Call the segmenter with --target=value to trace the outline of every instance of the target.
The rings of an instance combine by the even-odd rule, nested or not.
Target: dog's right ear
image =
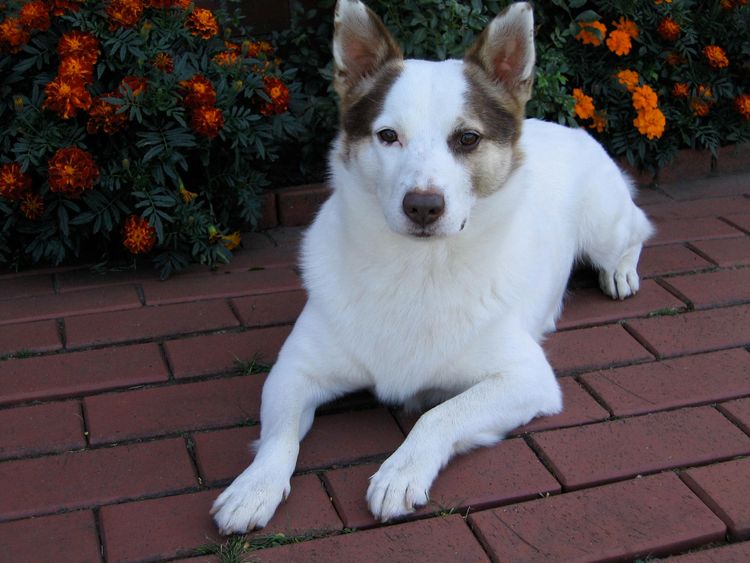
[[[336,91],[342,100],[346,99],[351,89],[364,79],[375,74],[386,62],[403,59],[401,50],[378,16],[368,8],[359,0],[338,0],[335,9],[333,47],[334,62],[335,66],[333,84]]]

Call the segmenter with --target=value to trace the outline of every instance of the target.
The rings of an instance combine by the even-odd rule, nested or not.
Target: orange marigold
[[[611,51],[619,56],[627,55],[631,51],[632,47],[631,36],[626,32],[618,29],[612,31],[606,41],[607,46]]]
[[[6,17],[0,24],[0,51],[7,51],[13,53],[17,52],[30,40],[30,32],[22,26],[18,18]]]
[[[151,226],[147,220],[139,216],[131,215],[126,220],[124,226],[124,233],[123,244],[128,251],[133,254],[143,254],[149,252],[154,246],[156,241],[155,228]]]
[[[70,56],[62,58],[58,70],[58,76],[63,80],[80,80],[87,84],[91,84],[93,80],[93,74],[94,66],[86,60],[78,56]]]
[[[665,58],[665,62],[671,66],[676,66],[682,64],[686,62],[685,58],[679,54],[675,52],[669,52]]]
[[[628,91],[631,92],[638,86],[640,79],[639,74],[635,71],[626,69],[626,70],[619,71],[616,75],[616,77],[619,83],[625,86]]]
[[[224,120],[223,115],[220,109],[213,107],[205,107],[200,107],[194,108],[191,115],[191,127],[197,134],[212,138],[216,137],[224,125]]]
[[[690,106],[693,112],[696,116],[703,117],[707,116],[710,112],[711,104],[704,100],[697,98],[693,98],[690,102]]]
[[[215,36],[219,33],[219,26],[211,10],[196,7],[186,20],[186,25],[192,34],[207,40]]]
[[[595,109],[592,98],[584,93],[580,88],[575,88],[573,91],[573,97],[575,101],[574,112],[579,119],[587,119],[593,117],[595,112]]]
[[[178,83],[181,90],[181,94],[183,98],[183,103],[188,107],[213,106],[216,102],[216,92],[212,83],[208,78],[200,74],[196,74],[188,80],[184,80]]]
[[[49,185],[52,192],[64,193],[73,198],[79,197],[85,190],[93,188],[93,184],[99,178],[99,171],[90,153],[76,147],[66,147],[56,151],[48,164]]]
[[[585,44],[590,44],[594,46],[598,46],[601,45],[606,35],[606,26],[602,23],[598,21],[593,22],[578,22],[579,31],[575,38]]]
[[[106,12],[110,20],[110,30],[114,30],[119,26],[128,28],[134,26],[140,19],[144,10],[144,6],[142,0],[110,0],[106,8]]]
[[[689,94],[689,87],[687,83],[675,83],[672,89],[672,93],[674,97],[683,98],[687,98]]]
[[[729,61],[724,50],[720,47],[716,45],[709,45],[703,48],[703,53],[710,66],[716,69],[720,69],[725,68],[729,65]]]
[[[734,106],[737,112],[746,120],[750,120],[750,94],[741,94],[735,98],[734,102]]]
[[[42,0],[32,0],[23,6],[19,14],[19,20],[21,25],[28,30],[46,31],[51,25],[49,10],[48,6]]]
[[[283,113],[288,110],[289,92],[287,87],[279,78],[267,75],[264,79],[264,90],[270,99],[270,101],[263,104],[260,109],[260,113],[265,116]]]
[[[174,65],[172,56],[165,52],[160,52],[155,55],[152,60],[152,66],[162,71],[167,73],[171,73],[174,69]]]
[[[228,51],[222,51],[213,57],[212,61],[219,66],[223,67],[227,67],[235,65],[240,61],[239,57],[236,52]]]
[[[148,6],[157,9],[166,9],[175,7],[179,6],[184,8],[188,6],[190,0],[185,0],[184,2],[179,0],[148,0]]]
[[[59,41],[57,49],[59,56],[63,59],[67,57],[79,57],[92,65],[97,62],[99,53],[99,42],[92,34],[87,32],[72,31],[64,34]]]
[[[634,108],[638,111],[647,111],[656,108],[658,103],[658,99],[657,95],[651,87],[647,85],[643,85],[635,88],[632,94],[632,101]]]
[[[87,132],[91,134],[97,133],[100,130],[107,134],[113,134],[123,129],[128,121],[128,117],[127,113],[117,113],[118,106],[107,102],[105,98],[112,98],[119,97],[117,92],[109,92],[101,95],[95,99],[89,112],[89,118],[87,124]]]
[[[607,123],[605,116],[597,112],[596,111],[592,117],[592,123],[588,127],[595,130],[600,133],[604,131],[606,127]]]
[[[257,58],[261,55],[269,55],[273,53],[273,47],[269,42],[265,41],[255,42],[247,40],[242,42],[242,50],[249,58]]]
[[[668,41],[676,41],[679,37],[681,29],[678,23],[674,21],[671,17],[667,16],[661,20],[657,28],[657,33],[664,39]]]
[[[21,198],[20,209],[21,213],[29,220],[36,220],[42,217],[44,210],[44,201],[43,197],[37,194],[28,193]]]
[[[653,108],[645,111],[639,112],[633,123],[640,133],[649,139],[660,138],[664,132],[666,121],[664,114],[657,108]]]
[[[613,22],[613,26],[618,30],[622,31],[628,34],[631,39],[637,39],[639,35],[639,31],[637,26],[635,22],[624,17],[621,17],[617,22]]]
[[[22,198],[31,188],[32,181],[30,177],[22,172],[20,164],[16,162],[11,162],[0,165],[0,196],[10,201],[16,201]]]
[[[68,119],[75,116],[80,109],[84,110],[88,110],[92,103],[92,98],[90,94],[86,89],[85,84],[82,79],[64,79],[58,76],[45,86],[45,98],[43,104],[43,108],[57,112],[64,119]]]
[[[51,13],[56,16],[64,15],[67,11],[76,12],[80,9],[81,5],[85,3],[86,0],[51,0],[49,1]]]

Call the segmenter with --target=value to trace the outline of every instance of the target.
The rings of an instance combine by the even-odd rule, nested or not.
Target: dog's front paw
[[[377,518],[384,522],[391,519],[411,513],[418,507],[425,505],[429,500],[429,490],[436,473],[426,468],[427,463],[421,463],[413,457],[403,457],[397,451],[383,463],[379,470],[371,477],[367,495],[367,500],[371,513]]]
[[[269,471],[259,470],[250,465],[216,500],[211,510],[212,514],[221,534],[244,533],[257,528],[263,528],[271,518],[279,504],[289,495],[290,489],[289,480],[281,478]]]
[[[635,268],[619,268],[613,272],[601,271],[599,277],[600,287],[604,293],[613,299],[617,299],[621,300],[636,294],[639,289],[639,277]]]

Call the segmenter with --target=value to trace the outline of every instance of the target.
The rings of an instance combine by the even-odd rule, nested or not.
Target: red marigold
[[[686,59],[679,54],[675,52],[669,52],[665,58],[665,62],[671,66],[675,66],[686,63]]]
[[[598,21],[593,22],[578,22],[579,31],[575,38],[585,44],[590,44],[594,46],[598,46],[601,45],[606,35],[606,26],[602,23]]]
[[[208,78],[200,74],[196,74],[188,80],[184,80],[178,83],[181,90],[181,94],[183,98],[183,103],[188,107],[213,106],[216,102],[216,92],[212,83]]]
[[[48,164],[49,185],[52,192],[67,194],[70,198],[77,198],[86,190],[92,188],[94,183],[99,177],[99,171],[90,153],[76,147],[66,147],[56,151]]]
[[[607,47],[614,53],[619,56],[627,55],[631,50],[632,46],[631,37],[627,32],[617,29],[612,31],[606,41]]]
[[[264,89],[271,101],[264,103],[260,109],[260,113],[265,116],[282,113],[288,110],[289,93],[288,88],[279,78],[267,75],[264,79]]]
[[[729,61],[724,50],[720,47],[716,45],[709,45],[703,48],[703,53],[707,60],[710,66],[716,69],[720,69],[725,68],[729,65]]]
[[[28,42],[30,38],[29,31],[22,26],[18,18],[6,17],[0,24],[0,51],[7,51],[13,53],[18,52],[24,44]]]
[[[210,39],[219,33],[219,26],[211,10],[196,7],[186,20],[186,24],[191,33],[206,40]]]
[[[155,55],[152,60],[151,64],[156,68],[162,71],[167,73],[171,73],[174,68],[173,58],[168,53],[164,52],[160,52]]]
[[[273,47],[269,42],[265,41],[255,42],[247,40],[242,42],[242,49],[249,58],[257,58],[261,55],[269,55],[273,53]]]
[[[196,133],[210,138],[214,138],[224,126],[224,120],[223,115],[220,109],[213,107],[203,107],[194,108],[191,115],[191,127]]]
[[[68,11],[73,12],[77,12],[81,6],[87,0],[49,0],[50,7],[52,15],[59,16],[64,15]]]
[[[111,21],[109,26],[111,31],[119,26],[128,28],[134,26],[140,19],[144,10],[144,6],[142,0],[110,0],[106,8],[106,12]]]
[[[237,64],[240,59],[236,52],[228,51],[222,51],[213,57],[212,61],[219,66],[224,67],[229,67]]]
[[[31,30],[45,31],[50,28],[51,23],[48,6],[42,0],[33,0],[22,6],[19,16],[19,21],[24,28]]]
[[[63,80],[80,80],[89,85],[93,80],[93,72],[94,68],[92,64],[78,56],[70,56],[62,58],[58,70],[58,76]]]
[[[43,108],[52,110],[60,114],[63,119],[68,119],[75,116],[79,109],[88,110],[92,103],[92,99],[90,93],[86,90],[84,81],[80,79],[64,79],[58,76],[45,86],[45,98],[43,104]]]
[[[21,198],[20,211],[28,220],[36,220],[42,217],[44,210],[44,201],[43,197],[37,194],[28,193]]]
[[[687,83],[675,83],[672,89],[672,93],[674,97],[687,98],[689,94],[689,87]]]
[[[147,4],[149,7],[157,9],[166,9],[174,7],[178,5],[178,0],[148,0]]]
[[[10,201],[16,201],[22,198],[31,188],[32,180],[28,175],[22,173],[20,164],[16,162],[11,162],[0,165],[0,196]]]
[[[679,37],[681,30],[680,26],[669,16],[662,19],[657,28],[657,33],[664,39],[668,41],[676,41]]]
[[[108,103],[105,98],[112,98],[119,97],[117,92],[108,92],[97,97],[94,101],[89,113],[89,119],[87,123],[87,133],[94,134],[100,130],[107,134],[112,134],[117,132],[124,128],[128,121],[127,113],[117,113],[118,106]]]
[[[119,86],[119,93],[124,94],[126,90],[125,85],[132,91],[133,97],[137,97],[145,92],[147,88],[147,82],[146,78],[129,75],[123,78]]]
[[[734,103],[735,108],[738,113],[746,120],[750,120],[750,94],[741,94],[735,98]]]
[[[78,57],[93,65],[97,62],[99,53],[99,42],[92,34],[87,32],[71,31],[63,35],[58,43],[57,51],[62,60],[67,57]]]
[[[156,241],[155,230],[146,219],[135,215],[130,215],[126,220],[124,227],[124,233],[123,244],[127,250],[133,254],[141,254],[149,252],[154,246]]]
[[[710,112],[711,104],[705,101],[698,98],[693,98],[690,102],[690,106],[693,112],[696,116],[703,117],[707,116]]]

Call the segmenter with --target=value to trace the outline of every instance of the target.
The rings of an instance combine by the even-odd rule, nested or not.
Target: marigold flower
[[[76,12],[80,9],[81,5],[85,3],[86,0],[49,0],[51,13],[56,16],[64,15],[67,11]]]
[[[133,254],[143,254],[149,252],[154,246],[156,241],[155,228],[151,226],[147,220],[139,216],[131,215],[126,220],[124,226],[124,233],[123,244],[128,251]]]
[[[711,104],[704,100],[697,98],[693,98],[690,102],[690,106],[693,112],[696,116],[703,117],[707,116],[710,112]]]
[[[99,42],[92,34],[87,32],[71,31],[63,35],[58,43],[57,51],[61,59],[69,57],[78,57],[92,65],[97,62],[99,53]]]
[[[631,39],[637,39],[639,35],[639,31],[637,26],[635,22],[624,17],[621,17],[617,22],[613,22],[613,26],[618,30],[622,31],[628,34]]]
[[[678,23],[674,21],[671,17],[667,16],[661,20],[657,28],[657,33],[664,39],[668,41],[676,41],[679,37],[681,29]]]
[[[687,83],[675,83],[672,89],[672,93],[674,97],[683,98],[687,98],[689,94],[689,87]]]
[[[148,0],[147,4],[149,7],[157,9],[166,9],[178,6],[178,0]]]
[[[664,3],[670,4],[671,2],[672,4],[672,0],[654,0],[654,2],[656,5],[660,5]]]
[[[219,26],[211,10],[196,7],[186,20],[186,24],[191,33],[206,40],[210,39],[219,33]]]
[[[737,112],[746,120],[750,120],[750,94],[741,94],[735,98],[734,102],[734,106]]]
[[[605,130],[607,123],[605,116],[597,112],[595,112],[592,117],[592,123],[588,127],[595,130],[599,133],[603,132]]]
[[[224,125],[224,120],[223,115],[220,109],[213,107],[203,107],[194,108],[191,115],[191,127],[197,134],[205,136],[210,139],[216,137]]]
[[[631,50],[632,44],[630,35],[626,32],[618,29],[612,31],[606,41],[607,47],[613,52],[619,56],[627,55]]]
[[[632,95],[632,101],[634,108],[638,111],[647,111],[656,108],[658,103],[658,97],[652,88],[647,85],[634,88]]]
[[[44,201],[43,197],[37,194],[27,193],[21,198],[20,209],[21,213],[29,220],[36,220],[42,217],[44,210]]]
[[[602,23],[598,21],[593,22],[578,22],[579,31],[575,38],[585,44],[590,44],[594,46],[598,46],[601,45],[606,35],[606,26]]]
[[[232,66],[238,63],[240,59],[236,52],[228,51],[222,51],[213,57],[211,60],[219,66],[223,67],[227,67]]]
[[[152,66],[164,72],[169,73],[173,71],[174,67],[173,58],[167,52],[161,52],[156,54],[152,60]]]
[[[725,68],[729,65],[729,61],[724,50],[720,47],[716,45],[711,45],[704,47],[703,52],[710,66],[716,69],[720,69]]]
[[[183,103],[188,107],[213,106],[216,102],[216,92],[212,83],[208,78],[200,74],[196,74],[188,80],[184,80],[178,83],[181,90],[181,94],[183,98]]]
[[[682,64],[686,62],[683,56],[675,52],[671,52],[666,55],[665,62],[671,66],[676,66]]]
[[[147,82],[146,78],[129,75],[122,79],[118,89],[120,94],[124,95],[126,91],[125,85],[131,90],[133,97],[138,97],[146,91],[147,87]]]
[[[18,18],[6,17],[0,24],[0,51],[7,51],[11,53],[16,53],[30,40],[30,34],[28,30],[24,28]]]
[[[19,15],[19,19],[20,23],[25,29],[29,30],[46,31],[51,25],[49,10],[48,6],[42,0],[32,0],[24,5],[21,9]]]
[[[0,165],[0,196],[10,201],[16,201],[22,198],[31,188],[32,180],[27,174],[22,173],[20,164],[16,162],[11,162]]]
[[[93,102],[90,93],[86,90],[84,81],[80,79],[64,79],[58,76],[45,86],[45,98],[43,104],[43,108],[57,112],[64,119],[68,119],[75,116],[79,109],[88,110]]]
[[[199,195],[196,193],[188,190],[183,186],[179,186],[179,194],[184,203],[190,203]]]
[[[575,88],[573,91],[573,96],[575,101],[574,112],[580,119],[587,119],[594,116],[595,110],[592,98],[584,93],[580,88]]]
[[[228,235],[223,235],[222,240],[225,247],[229,250],[233,250],[240,245],[241,241],[241,235],[240,231],[235,231]]]
[[[273,53],[273,48],[271,44],[266,41],[254,42],[246,39],[242,44],[242,50],[249,58],[259,58],[259,55],[269,55]]]
[[[640,79],[639,74],[635,71],[625,69],[621,71],[616,74],[616,77],[619,83],[625,86],[628,91],[631,92],[638,86]]]
[[[93,188],[93,184],[99,178],[99,170],[89,152],[75,147],[66,147],[56,151],[48,164],[49,185],[51,191],[67,194],[70,198],[78,198],[85,190]]]
[[[664,114],[657,107],[638,113],[633,123],[640,133],[649,139],[660,138],[664,132],[666,121]]]
[[[80,80],[87,84],[93,83],[93,72],[94,68],[92,64],[78,56],[69,56],[61,59],[58,71],[58,76],[63,80]]]
[[[95,99],[89,112],[89,117],[86,128],[88,133],[92,134],[96,133],[100,130],[107,134],[113,134],[123,129],[126,125],[128,121],[128,114],[123,112],[117,113],[118,106],[111,104],[104,99],[119,97],[117,92],[109,92],[101,95]]]
[[[142,0],[110,0],[106,8],[106,12],[110,20],[110,30],[114,30],[119,26],[127,28],[134,27],[141,17],[144,10],[144,6]]]
[[[264,79],[264,90],[271,101],[264,103],[260,109],[260,113],[265,116],[283,113],[288,110],[289,93],[288,88],[279,78],[267,75]]]

